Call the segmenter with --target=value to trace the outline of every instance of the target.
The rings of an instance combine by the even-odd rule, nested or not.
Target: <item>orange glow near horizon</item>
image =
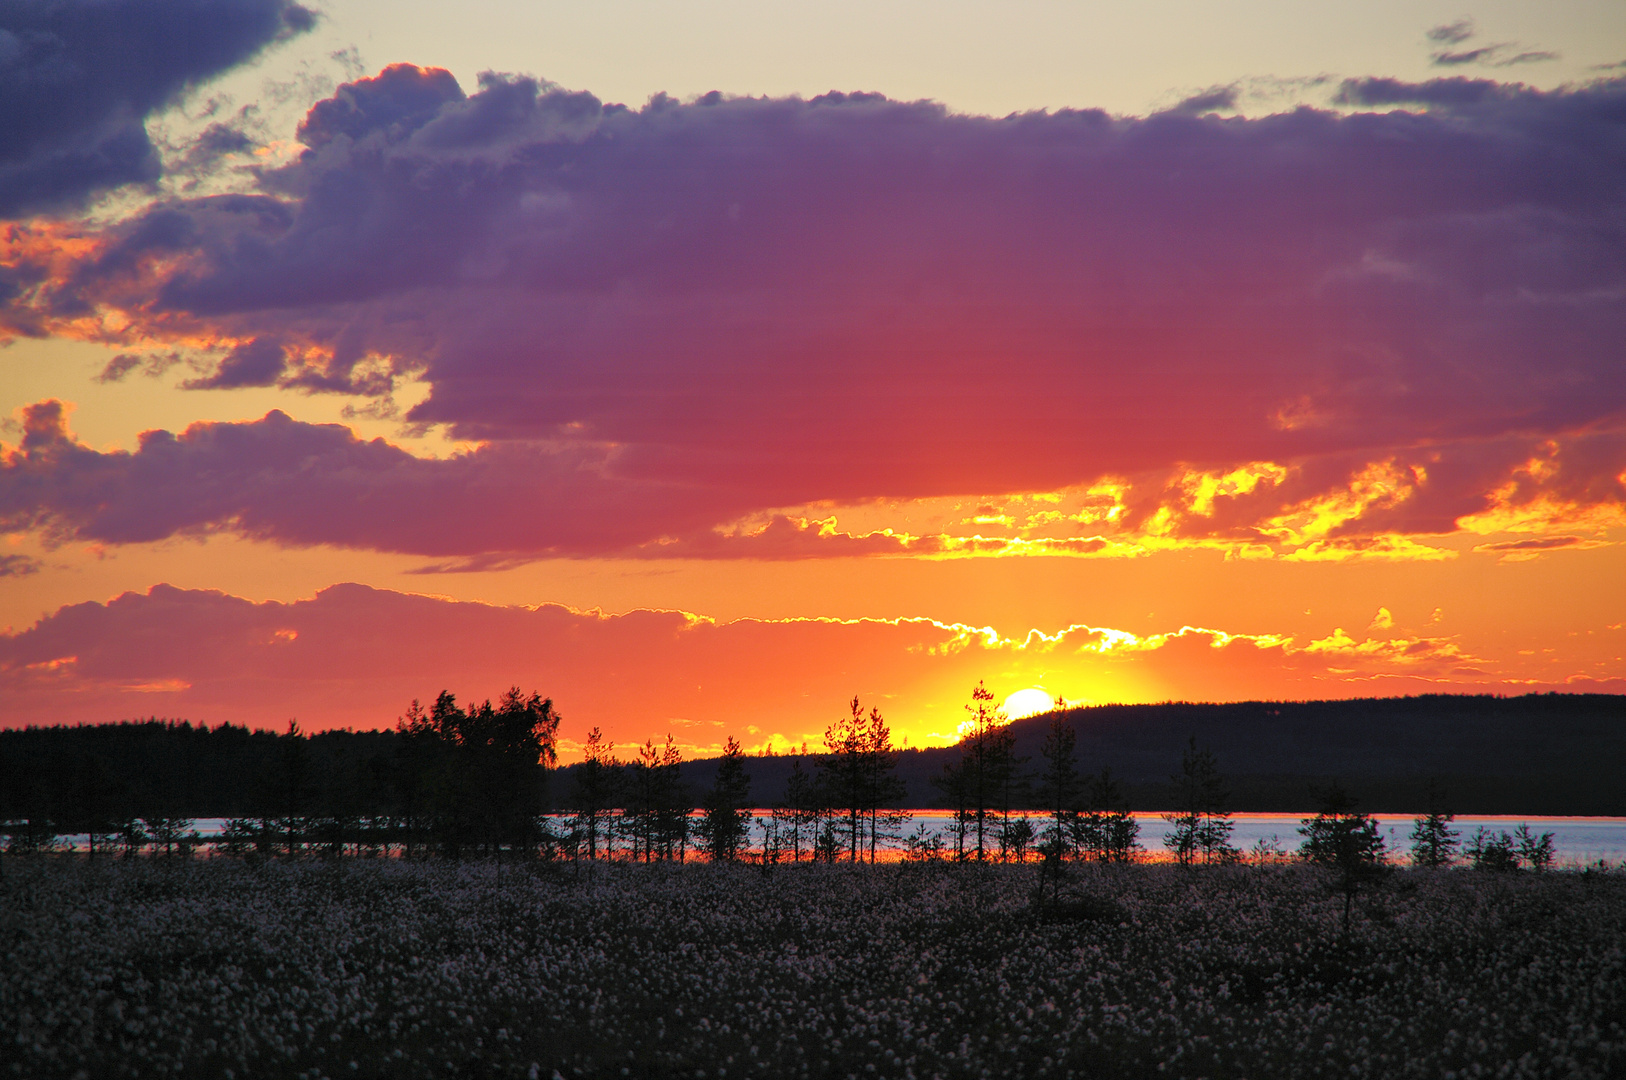
[[[562,713],[561,758],[573,761],[587,728],[598,726],[622,748],[671,733],[688,757],[713,755],[731,735],[752,751],[821,745],[824,730],[853,695],[883,711],[901,744],[927,747],[955,742],[971,685],[983,680],[999,700],[1030,687],[1078,705],[1189,700],[1346,698],[1439,692],[1516,693],[1539,690],[1620,692],[1617,664],[1626,636],[1618,617],[1581,635],[1566,649],[1507,647],[1501,634],[1464,635],[1440,612],[1409,603],[1306,620],[1311,629],[1262,634],[1187,626],[1146,632],[1080,625],[1006,636],[991,627],[924,619],[831,618],[715,619],[675,611],[635,610],[615,615],[556,606],[516,608],[341,585],[293,603],[251,602],[218,592],[159,589],[74,608],[0,641],[8,726],[33,722],[44,714],[75,723],[153,715],[279,728],[295,716],[307,730],[390,727],[412,698],[426,701],[445,688],[464,701],[496,696],[513,684],[551,696]],[[1543,562],[1502,564],[1486,559],[1495,574],[1541,572]]]

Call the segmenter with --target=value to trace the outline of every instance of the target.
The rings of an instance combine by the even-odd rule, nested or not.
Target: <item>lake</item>
[[[1513,831],[1526,822],[1536,835],[1552,831],[1558,865],[1581,865],[1603,859],[1615,864],[1626,861],[1626,817],[1492,816],[1459,816],[1451,824],[1464,842],[1481,826],[1489,832]],[[1274,841],[1286,851],[1295,851],[1303,838],[1296,832],[1313,811],[1297,814],[1233,813],[1232,845],[1246,851],[1261,841]],[[1391,856],[1405,856],[1409,849],[1414,815],[1375,813]],[[1171,828],[1159,813],[1134,813],[1140,828],[1140,843],[1148,852],[1163,853],[1163,838]],[[938,809],[916,810],[908,830],[920,824],[948,840],[952,835],[952,814]],[[760,843],[760,829],[754,830],[753,841]],[[1035,829],[1042,827],[1035,817]]]
[[[1558,866],[1578,866],[1603,859],[1615,864],[1626,863],[1626,817],[1502,816],[1460,816],[1451,824],[1464,842],[1481,826],[1489,832],[1512,831],[1526,822],[1535,834],[1552,832]],[[1296,850],[1301,839],[1297,831],[1306,814],[1234,813],[1232,844],[1246,852],[1259,842],[1273,842],[1288,852]],[[1413,815],[1375,813],[1391,856],[1403,859],[1409,849]],[[1159,813],[1136,813],[1142,847],[1154,855],[1164,853],[1163,839],[1170,827]],[[907,832],[919,825],[944,838],[947,844],[952,840],[952,814],[940,809],[914,810]],[[220,835],[226,819],[202,818],[193,825],[205,840]],[[760,848],[763,831],[759,823],[752,826],[752,844]],[[86,839],[83,835],[63,838],[75,847],[83,849]],[[769,814],[765,808],[754,811],[759,820]],[[1036,830],[1042,826],[1037,816],[1030,814]]]

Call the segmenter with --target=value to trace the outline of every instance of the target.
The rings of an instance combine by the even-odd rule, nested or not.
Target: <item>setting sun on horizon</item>
[[[1050,694],[1040,688],[1030,687],[1013,692],[1005,698],[1001,711],[1010,719],[1020,719],[1048,712],[1055,707],[1056,702]]]

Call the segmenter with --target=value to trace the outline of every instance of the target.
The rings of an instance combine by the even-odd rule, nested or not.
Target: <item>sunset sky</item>
[[[974,682],[1087,702],[1355,697],[1441,692],[1626,691],[1626,4],[1589,3],[1011,2],[424,2],[243,0],[0,0],[0,633],[0,726],[165,717],[272,727],[390,727],[411,699],[495,697],[513,683],[555,699],[566,761],[595,724],[622,746],[671,733],[693,755],[736,735],[749,747],[814,744],[855,693],[915,746],[950,741]]]

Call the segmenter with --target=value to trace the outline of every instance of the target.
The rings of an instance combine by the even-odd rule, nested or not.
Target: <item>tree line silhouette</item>
[[[588,734],[581,763],[557,769],[558,713],[550,699],[513,687],[497,699],[462,706],[445,690],[426,708],[414,700],[392,731],[303,733],[293,721],[283,733],[160,722],[0,731],[0,813],[11,854],[48,850],[63,833],[88,836],[89,858],[112,849],[182,853],[199,842],[190,819],[210,814],[228,818],[215,850],[248,857],[393,853],[408,857],[539,857],[591,864],[606,859],[685,862],[693,852],[713,861],[877,861],[883,851],[900,847],[907,859],[1041,861],[1041,889],[1068,861],[1125,862],[1137,857],[1139,828],[1123,785],[1109,766],[1089,775],[1079,770],[1074,714],[1059,711],[1048,716],[1036,772],[986,686],[973,687],[960,737],[930,781],[938,804],[951,813],[946,837],[909,824],[898,746],[882,713],[854,699],[824,734],[825,754],[794,756],[778,799],[755,821],[748,756],[732,737],[710,766],[711,784],[696,792],[684,779],[682,755],[671,739],[647,741],[624,763],[597,727]],[[1180,865],[1231,863],[1244,856],[1231,845],[1231,797],[1213,750],[1190,736],[1169,785],[1167,849]],[[1482,869],[1545,868],[1552,862],[1552,835],[1478,833],[1462,846],[1434,795],[1414,834],[1413,861],[1442,866],[1462,855]],[[1305,824],[1304,857],[1345,870],[1350,890],[1383,855],[1375,823],[1336,784],[1321,796],[1322,810]],[[1252,857],[1265,862],[1283,852],[1259,849]],[[749,843],[754,823],[762,842]]]

